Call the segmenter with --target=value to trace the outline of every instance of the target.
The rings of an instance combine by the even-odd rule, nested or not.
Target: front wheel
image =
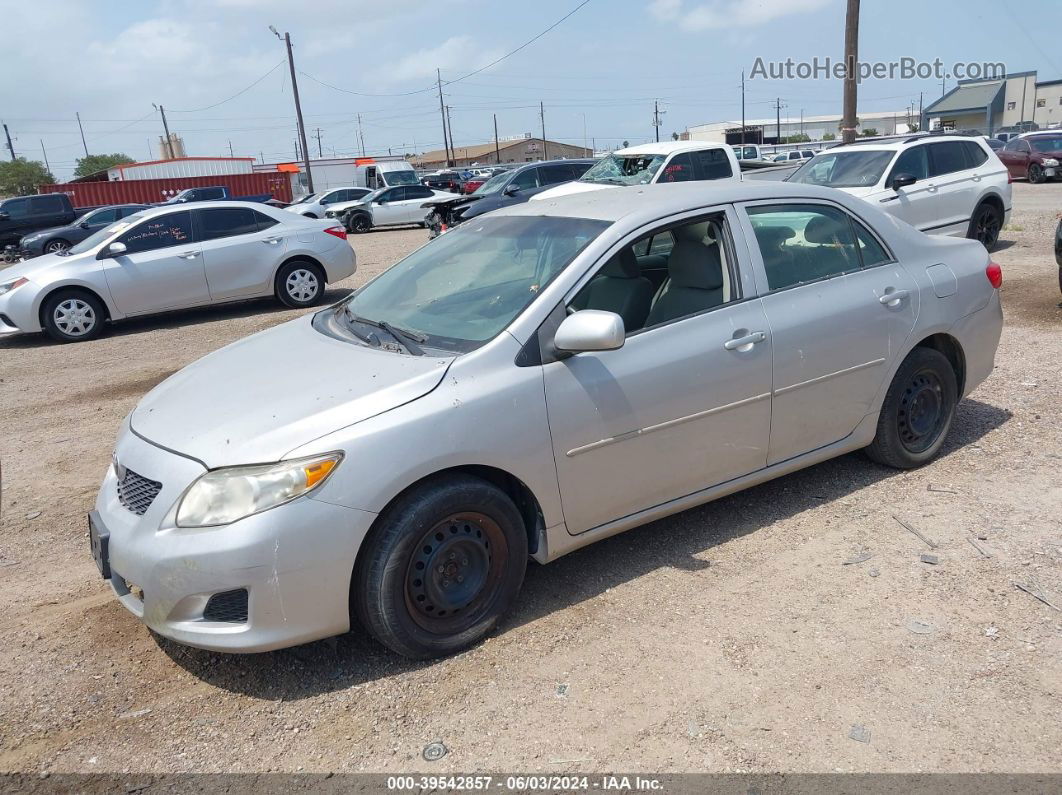
[[[102,332],[106,313],[104,306],[97,297],[89,293],[76,290],[66,290],[54,294],[47,299],[42,310],[42,318],[44,329],[49,336],[60,342],[80,342],[95,338]]]
[[[69,242],[63,239],[57,239],[50,240],[43,248],[44,253],[55,253],[60,254],[66,252],[71,247]]]
[[[1027,175],[1028,182],[1034,184],[1041,184],[1046,181],[1046,178],[1043,167],[1038,164],[1034,163],[1029,165]]]
[[[281,267],[277,274],[275,282],[275,294],[280,302],[291,308],[301,308],[310,306],[317,302],[323,294],[325,285],[325,276],[318,265],[304,260],[296,260]]]
[[[360,234],[366,233],[370,230],[372,225],[369,218],[363,214],[358,214],[349,217],[346,225],[348,232]]]
[[[467,475],[449,475],[431,479],[400,498],[380,519],[363,543],[352,581],[351,607],[364,627],[379,641],[397,653],[418,660],[453,654],[482,640],[507,611],[522,585],[527,559],[527,537],[521,516],[511,499],[492,483]]]
[[[967,235],[968,238],[975,239],[982,243],[987,250],[991,250],[997,243],[1002,226],[1002,214],[998,208],[992,204],[982,203],[974,212]]]
[[[917,347],[909,354],[899,368],[887,392],[879,417],[876,436],[866,451],[869,457],[876,462],[899,469],[912,469],[927,463],[939,453],[951,424],[958,398],[958,389],[956,375],[948,359],[935,349]]]

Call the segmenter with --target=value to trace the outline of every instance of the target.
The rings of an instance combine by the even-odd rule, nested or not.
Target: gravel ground
[[[149,388],[179,368],[224,344],[296,316],[266,301],[125,323],[91,344],[55,345],[37,336],[0,341],[3,485],[0,548],[0,771],[536,771],[1059,771],[1062,742],[1062,614],[1014,586],[1029,583],[1062,607],[1062,424],[1059,411],[1062,318],[1051,241],[1062,185],[1015,185],[1015,212],[995,259],[1003,265],[1006,324],[993,377],[961,404],[944,456],[919,471],[897,474],[852,454],[602,542],[543,568],[532,564],[516,611],[490,640],[458,657],[427,664],[398,660],[358,632],[289,650],[253,656],[229,656],[187,649],[153,637],[112,598],[88,555],[85,522],[122,418]],[[331,291],[334,296],[372,276],[425,239],[423,230],[377,232],[354,238],[360,272]],[[939,565],[919,562],[927,547],[893,518],[894,514],[939,543]],[[439,739],[450,751],[441,761],[424,762],[421,749]],[[874,556],[862,563],[842,565],[864,549]]]

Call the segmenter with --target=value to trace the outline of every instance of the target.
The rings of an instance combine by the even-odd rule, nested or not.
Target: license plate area
[[[111,577],[109,558],[109,533],[100,527],[100,523],[95,511],[88,515],[90,550],[102,577],[108,581]]]

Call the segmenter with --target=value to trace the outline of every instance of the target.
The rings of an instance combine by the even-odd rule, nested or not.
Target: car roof
[[[142,211],[142,217],[152,217],[164,213],[193,209],[216,208],[247,208],[260,210],[269,206],[259,202],[236,201],[216,201],[209,201],[189,202],[155,206],[149,207]]]
[[[729,148],[727,144],[707,141],[666,141],[664,142],[654,142],[636,145],[616,150],[613,154],[622,156],[644,154],[660,154],[669,155],[676,152]]]
[[[663,216],[704,207],[745,201],[802,198],[848,203],[847,194],[832,188],[805,184],[770,181],[717,180],[604,188],[513,205],[493,211],[490,215],[515,215],[589,218],[611,222],[640,213],[646,215],[647,222]]]
[[[939,141],[967,141],[980,142],[984,140],[984,136],[978,135],[970,135],[919,133],[909,135],[874,138],[858,139],[849,144],[838,144],[822,151],[834,152],[840,150],[849,150],[854,148],[860,150],[897,151],[910,144]]]

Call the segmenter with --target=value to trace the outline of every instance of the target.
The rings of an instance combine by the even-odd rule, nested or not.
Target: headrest
[[[707,222],[693,224],[677,227],[672,230],[672,234],[675,241],[687,241],[691,242],[702,243],[706,235]]]
[[[756,226],[755,233],[758,241],[766,247],[780,247],[785,241],[795,237],[796,233],[793,229],[787,226]]]
[[[807,242],[818,244],[830,244],[842,242],[851,239],[851,230],[847,223],[826,215],[818,215],[807,224],[804,230],[804,237]]]
[[[626,247],[608,260],[601,270],[602,275],[615,278],[636,278],[640,276],[640,268],[636,257],[631,247]]]
[[[722,266],[718,244],[708,246],[684,240],[677,240],[670,254],[668,262],[668,274],[673,286],[701,289],[720,289],[723,285]]]

